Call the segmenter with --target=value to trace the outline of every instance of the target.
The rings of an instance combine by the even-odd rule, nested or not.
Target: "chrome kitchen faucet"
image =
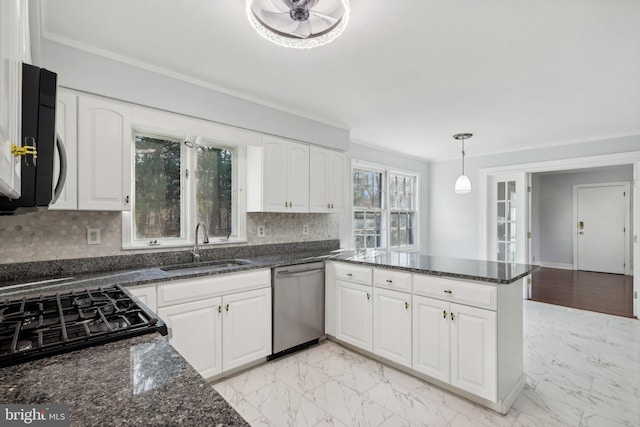
[[[205,229],[203,231],[204,235],[203,240],[203,244],[205,244],[209,243],[209,239],[207,231],[207,227],[203,221],[200,221],[197,225],[195,231],[195,237],[194,248],[191,252],[193,256],[194,262],[199,262],[200,260],[199,248],[198,243],[198,236],[199,230],[201,226]]]

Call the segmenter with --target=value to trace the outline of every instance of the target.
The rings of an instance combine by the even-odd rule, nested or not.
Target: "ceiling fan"
[[[291,47],[313,47],[328,43],[340,34],[344,29],[348,20],[349,10],[349,0],[247,0],[247,14],[254,27],[264,37],[279,44]]]

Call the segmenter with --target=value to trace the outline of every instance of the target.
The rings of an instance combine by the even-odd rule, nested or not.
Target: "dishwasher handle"
[[[316,268],[314,269],[306,270],[298,272],[291,272],[285,271],[276,273],[276,277],[279,278],[284,276],[289,277],[298,277],[307,275],[312,274],[318,271],[323,271],[326,269],[322,268]]]

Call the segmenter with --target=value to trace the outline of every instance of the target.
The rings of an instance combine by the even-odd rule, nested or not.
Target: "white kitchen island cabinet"
[[[470,260],[455,260],[416,255],[377,254],[355,258],[356,262],[328,261],[326,280],[326,316],[335,318],[326,320],[326,332],[332,338],[366,354],[504,414],[508,411],[525,384],[523,369],[523,319],[522,294],[523,278],[535,268],[530,266]],[[408,268],[393,268],[395,263],[409,264]],[[465,274],[455,272],[456,263]],[[373,297],[373,304],[366,298],[370,293]],[[445,271],[451,275],[442,275],[439,271]]]
[[[309,146],[304,144],[264,135],[262,147],[247,146],[247,168],[248,176],[247,185],[248,189],[247,210],[251,212],[279,212],[302,213],[309,212]]]

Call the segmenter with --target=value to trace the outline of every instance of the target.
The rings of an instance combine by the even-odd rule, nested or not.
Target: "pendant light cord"
[[[465,153],[464,146],[465,138],[462,138],[462,175],[464,175],[464,163]]]

